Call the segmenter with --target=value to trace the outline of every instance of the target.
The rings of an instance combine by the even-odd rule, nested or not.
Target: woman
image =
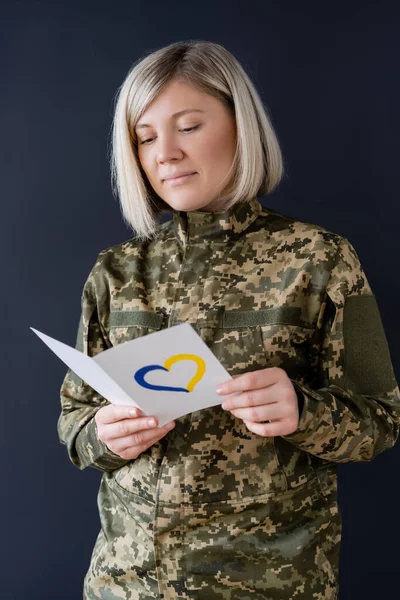
[[[69,370],[62,385],[58,431],[73,463],[80,469],[95,467],[103,472],[98,498],[101,525],[84,583],[84,599],[241,599],[337,598],[341,522],[337,502],[337,463],[368,460],[395,443],[399,433],[400,397],[376,300],[352,244],[340,235],[262,207],[256,196],[270,193],[282,179],[282,157],[274,130],[255,88],[235,58],[220,45],[198,41],[172,44],[149,55],[133,66],[120,89],[115,111],[112,153],[112,176],[126,222],[136,231],[132,239],[101,251],[84,287],[77,348],[92,356],[116,344],[188,321],[233,377],[220,392],[223,405],[193,412],[159,429],[155,417],[109,403]],[[172,220],[159,224],[158,215],[172,208]],[[225,400],[223,395],[242,392]]]

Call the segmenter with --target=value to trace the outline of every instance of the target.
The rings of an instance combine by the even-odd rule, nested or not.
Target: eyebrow
[[[206,111],[199,109],[194,109],[189,108],[175,113],[170,116],[173,117],[178,117],[190,112],[198,112],[203,113]],[[141,129],[144,128],[151,127],[151,125],[143,123],[142,124],[136,125],[135,130]]]

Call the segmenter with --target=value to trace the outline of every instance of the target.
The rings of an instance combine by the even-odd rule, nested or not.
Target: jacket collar
[[[239,202],[235,204],[227,210],[217,211],[181,211],[173,210],[173,225],[177,236],[182,245],[204,239],[214,239],[218,238],[223,239],[224,237],[243,232],[259,215],[263,208],[256,197],[249,201]]]

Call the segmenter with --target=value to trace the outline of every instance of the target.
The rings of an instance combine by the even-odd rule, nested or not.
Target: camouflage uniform
[[[395,443],[399,433],[400,397],[377,304],[354,249],[347,239],[318,226],[293,219],[261,205],[257,198],[222,212],[173,212],[172,220],[160,225],[153,240],[141,244],[134,238],[101,251],[84,287],[77,348],[92,356],[115,345],[182,322],[190,322],[231,375],[277,366],[285,369],[297,392],[301,411],[298,429],[288,436],[262,437],[249,431],[243,422],[218,406],[191,413],[177,420],[175,429],[133,461],[120,458],[98,439],[94,414],[108,402],[69,370],[61,387],[62,412],[57,425],[60,441],[66,444],[71,461],[80,469],[93,466],[103,472],[98,497],[101,525],[84,582],[84,600],[162,599],[246,600],[337,599],[341,520],[337,502],[337,463],[369,460]]]

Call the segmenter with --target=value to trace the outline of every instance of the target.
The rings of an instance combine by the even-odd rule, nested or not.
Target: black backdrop
[[[59,444],[55,426],[60,412],[59,389],[66,370],[64,365],[29,329],[30,325],[73,346],[75,341],[82,285],[100,250],[130,238],[111,193],[107,152],[114,94],[137,57],[177,40],[194,38],[220,42],[236,55],[253,79],[271,113],[285,157],[287,175],[275,194],[259,199],[267,207],[321,225],[348,238],[356,248],[379,305],[396,374],[400,379],[398,258],[400,249],[399,166],[399,11],[395,3],[339,2],[332,3],[255,1],[187,3],[183,2],[26,2],[3,3],[0,34],[1,88],[2,274],[1,310],[3,335],[1,348],[2,406],[0,425],[2,480],[1,598],[74,600],[82,597],[82,583],[99,526],[96,498],[101,472],[94,469],[78,470],[68,460],[65,447]],[[400,449],[398,445],[369,463],[340,465],[339,495],[343,521],[340,585],[340,600],[395,598],[398,593],[398,508]]]

